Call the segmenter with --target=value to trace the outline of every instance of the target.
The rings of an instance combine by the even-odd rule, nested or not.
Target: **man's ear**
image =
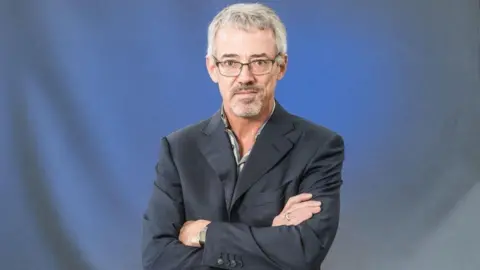
[[[281,61],[280,59],[278,66],[279,65],[280,70],[277,76],[277,80],[281,80],[285,75],[287,68],[288,60],[288,56],[287,54],[283,54],[281,57]]]
[[[211,79],[214,83],[218,83],[218,74],[216,71],[217,67],[214,59],[213,58],[213,57],[207,55],[206,58],[206,67]]]

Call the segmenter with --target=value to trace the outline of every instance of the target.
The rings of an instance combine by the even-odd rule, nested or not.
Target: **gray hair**
[[[214,40],[219,29],[225,26],[232,26],[247,31],[252,28],[264,30],[265,29],[271,29],[276,39],[276,43],[277,53],[287,54],[287,37],[286,28],[274,10],[262,4],[256,3],[238,3],[226,7],[214,17],[208,28],[208,43],[207,56],[212,56],[215,50],[214,45]]]

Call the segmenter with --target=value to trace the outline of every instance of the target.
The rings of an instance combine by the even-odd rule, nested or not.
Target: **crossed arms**
[[[320,146],[307,168],[299,188],[299,193],[311,194],[311,201],[321,201],[322,207],[321,214],[310,215],[305,207],[298,206],[302,199],[290,199],[282,212],[272,222],[273,227],[253,227],[241,223],[209,222],[205,245],[201,248],[188,244],[188,240],[179,240],[180,232],[190,222],[185,220],[180,181],[176,168],[171,158],[169,145],[166,137],[162,141],[162,150],[157,167],[157,177],[152,195],[143,222],[142,256],[144,269],[153,270],[188,269],[202,266],[229,269],[229,264],[219,264],[220,254],[228,254],[242,259],[243,267],[254,266],[258,269],[318,269],[325,257],[335,237],[338,226],[340,207],[340,188],[342,184],[341,173],[344,157],[344,149],[342,137],[335,135],[324,145]],[[297,224],[286,224],[283,217],[286,211],[292,212],[292,216],[297,215]],[[313,205],[310,212],[315,213],[314,207]]]

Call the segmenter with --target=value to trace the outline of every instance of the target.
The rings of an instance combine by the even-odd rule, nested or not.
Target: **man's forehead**
[[[273,31],[270,29],[261,29],[250,27],[252,28],[244,28],[229,26],[224,26],[219,29],[216,34],[216,40],[225,42],[226,41],[242,39],[249,39],[254,40],[252,39],[265,40],[275,40]]]
[[[249,58],[260,57],[271,57],[276,51],[276,44],[273,31],[269,30],[251,29],[245,30],[232,27],[225,27],[218,30],[215,43],[217,57],[230,57],[234,58],[239,57],[245,57]]]

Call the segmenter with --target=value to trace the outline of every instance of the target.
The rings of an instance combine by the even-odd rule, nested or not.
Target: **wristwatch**
[[[199,233],[199,242],[202,247],[205,243],[206,239],[206,234],[208,227],[209,226],[205,226]]]

